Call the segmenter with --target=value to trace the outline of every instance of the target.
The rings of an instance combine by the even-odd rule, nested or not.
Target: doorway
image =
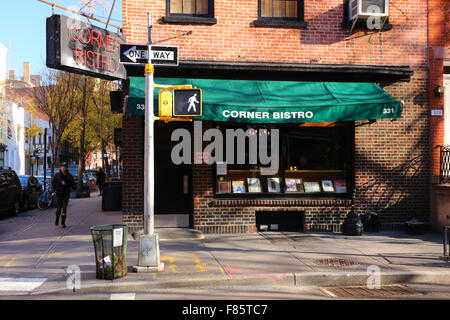
[[[155,124],[155,223],[155,227],[180,228],[193,227],[193,209],[192,176],[192,165],[188,164],[175,165],[171,159],[171,152],[173,147],[180,142],[175,141],[171,142],[171,136],[173,131],[179,128],[187,129],[191,132],[192,126],[192,122],[173,122],[165,123],[158,120]]]

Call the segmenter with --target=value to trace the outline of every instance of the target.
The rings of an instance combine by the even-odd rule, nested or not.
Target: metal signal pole
[[[154,195],[155,191],[154,184],[154,168],[155,164],[154,149],[154,116],[153,111],[154,71],[154,66],[150,64],[151,40],[151,14],[148,12],[148,28],[149,62],[145,67],[145,123],[144,146],[144,234],[140,236],[139,252],[138,259],[138,266],[134,267],[135,272],[149,272],[162,271],[165,265],[160,260],[158,234],[154,234]]]

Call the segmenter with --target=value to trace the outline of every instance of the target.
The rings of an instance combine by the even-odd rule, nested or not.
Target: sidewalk
[[[76,292],[133,292],[152,288],[218,285],[262,285],[269,284],[307,286],[365,285],[371,273],[367,269],[381,272],[381,284],[396,283],[433,283],[450,285],[450,264],[441,258],[443,252],[442,235],[431,233],[420,236],[414,236],[399,232],[367,233],[359,237],[348,237],[341,234],[321,233],[277,233],[271,232],[251,234],[204,235],[195,230],[156,228],[155,232],[159,234],[161,259],[165,264],[164,271],[157,273],[132,273],[132,266],[137,265],[138,243],[130,235],[128,240],[127,261],[129,271],[126,277],[112,281],[96,279],[94,251],[89,227],[95,225],[121,223],[121,212],[101,212],[101,197],[95,196],[87,199],[71,199],[69,209],[68,228],[54,227],[54,209],[22,213],[17,217],[0,221],[0,295],[24,294],[69,293],[74,290],[66,284],[69,274],[65,273],[69,266],[78,266],[81,271],[81,288]]]

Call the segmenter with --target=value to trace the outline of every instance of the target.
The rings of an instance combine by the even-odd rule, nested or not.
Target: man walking
[[[56,173],[52,181],[53,192],[52,196],[56,194],[57,202],[57,207],[55,225],[57,226],[59,223],[60,214],[61,216],[61,223],[63,228],[66,228],[65,222],[67,215],[67,207],[70,195],[71,189],[73,185],[73,178],[68,170],[68,166],[66,162],[63,162],[61,165],[60,172]]]
[[[105,174],[102,169],[103,168],[99,167],[98,168],[96,176],[96,183],[98,187],[99,191],[99,195],[102,195],[103,187],[105,180]]]

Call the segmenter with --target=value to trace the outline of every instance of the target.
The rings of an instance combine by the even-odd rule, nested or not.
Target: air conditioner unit
[[[357,19],[366,19],[370,17],[389,17],[389,0],[349,0],[349,19],[353,21]]]

